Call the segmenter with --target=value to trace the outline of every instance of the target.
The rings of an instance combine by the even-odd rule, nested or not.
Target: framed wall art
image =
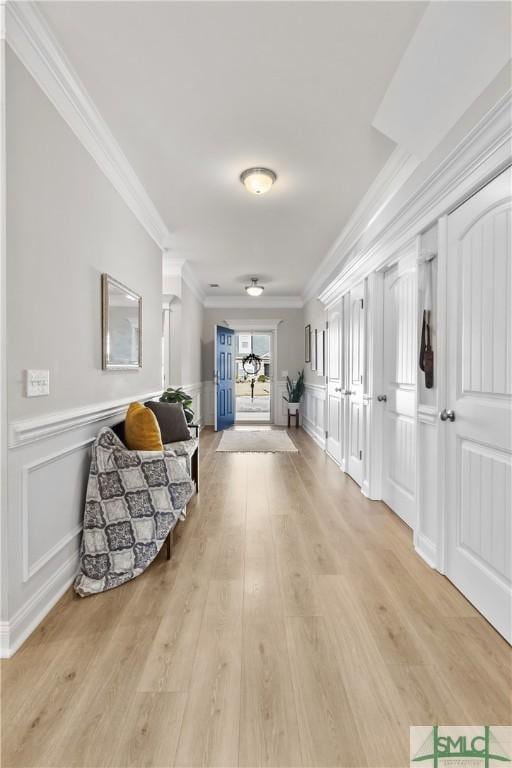
[[[142,367],[142,297],[107,274],[102,274],[102,367],[106,370],[130,370]]]
[[[311,363],[311,325],[309,324],[305,326],[305,363]]]

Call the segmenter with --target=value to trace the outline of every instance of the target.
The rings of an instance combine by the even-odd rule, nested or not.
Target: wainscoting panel
[[[183,390],[192,397],[192,408],[194,412],[194,422],[201,425],[204,424],[203,401],[203,382],[188,384],[182,386]]]
[[[31,578],[58,554],[68,544],[78,537],[82,529],[83,500],[86,492],[86,484],[90,460],[90,447],[94,438],[89,439],[23,466],[22,471],[22,523],[23,581],[27,582]],[[61,514],[54,514],[57,509]]]
[[[202,394],[202,425],[214,425],[214,382],[211,380],[202,381],[202,386],[201,390]]]
[[[276,381],[274,385],[274,401],[273,414],[274,424],[284,426],[282,425],[287,425],[287,419],[288,415],[287,410],[287,404],[283,397],[287,394],[286,380],[281,381]]]
[[[325,435],[326,427],[326,386],[322,385],[306,383],[305,394],[303,405],[303,427],[308,434],[314,439],[321,448],[325,450],[326,444],[326,439]]]
[[[7,597],[8,619],[0,628],[1,656],[8,657],[16,651],[73,581],[77,570],[86,487],[90,462],[90,448],[100,429],[118,422],[126,413],[127,401],[123,400],[54,414],[24,422],[10,423],[11,444],[8,453],[8,572]],[[131,398],[143,401],[155,397],[155,392]]]

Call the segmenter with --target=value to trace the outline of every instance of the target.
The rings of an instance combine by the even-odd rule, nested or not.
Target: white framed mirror
[[[104,370],[129,370],[142,368],[142,297],[107,274],[102,274],[102,366]]]

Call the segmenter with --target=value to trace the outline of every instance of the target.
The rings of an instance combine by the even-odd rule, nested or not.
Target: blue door
[[[216,389],[215,412],[215,431],[226,429],[234,424],[234,350],[234,330],[220,326],[215,326],[215,381]]]

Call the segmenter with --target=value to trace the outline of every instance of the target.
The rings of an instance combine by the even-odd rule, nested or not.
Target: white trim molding
[[[459,205],[479,188],[512,162],[512,124],[510,120],[510,113],[512,106],[512,90],[510,90],[476,125],[418,188],[393,216],[386,221],[364,249],[358,252],[339,251],[338,265],[342,270],[320,293],[318,297],[327,307],[369,273],[385,265],[393,254],[404,246],[411,237],[425,230],[438,219]]]
[[[75,578],[78,567],[78,548],[51,576],[14,615],[9,622],[5,621],[0,624],[0,658],[11,658],[19,648],[36,628],[71,585]]]
[[[32,419],[14,421],[9,424],[9,448],[13,448],[56,435],[89,424],[122,415],[130,403],[136,400],[145,401],[161,395],[161,390],[142,395],[127,397],[117,400],[69,409],[65,411],[52,413]]]
[[[291,309],[296,308],[301,309],[304,305],[304,299],[300,296],[269,296],[251,297],[247,295],[233,296],[206,296],[203,302],[205,308],[234,309]]]
[[[195,275],[188,261],[184,258],[175,255],[171,249],[164,249],[162,256],[163,278],[179,278],[185,283],[197,300],[204,305],[205,296],[200,284]]]
[[[414,546],[416,551],[430,567],[436,569],[437,567],[437,552],[436,545],[424,534],[419,531],[414,531]]]
[[[318,296],[325,283],[326,278],[341,266],[376,219],[382,212],[418,166],[418,161],[406,151],[396,148],[360,202],[341,233],[311,277],[304,291],[304,300],[307,301]]]
[[[49,27],[41,11],[35,2],[11,2],[7,3],[7,42],[74,133],[150,236],[162,249],[170,246],[173,238],[166,225],[115,138]]]
[[[244,318],[232,318],[224,320],[225,325],[235,331],[276,331],[283,319],[269,319],[261,318],[250,319]],[[275,360],[273,365],[276,365]]]

